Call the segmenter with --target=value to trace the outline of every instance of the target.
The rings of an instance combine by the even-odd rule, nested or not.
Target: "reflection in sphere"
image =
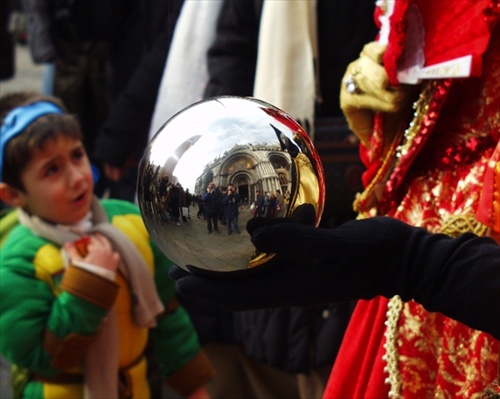
[[[301,204],[310,204],[314,207],[317,227],[323,210],[325,194],[323,170],[318,155],[309,138],[298,123],[285,113],[272,105],[252,98],[223,96],[201,101],[182,110],[165,123],[148,145],[140,165],[137,191],[140,209],[146,226],[153,240],[166,256],[179,266],[193,265],[210,270],[229,271],[261,265],[273,256],[256,252],[245,227],[249,219],[256,217],[282,218],[291,215]],[[234,186],[237,196],[228,194],[228,185]],[[237,226],[234,227],[234,209],[238,211]],[[233,223],[226,223],[228,216]],[[216,222],[219,232],[215,231]]]

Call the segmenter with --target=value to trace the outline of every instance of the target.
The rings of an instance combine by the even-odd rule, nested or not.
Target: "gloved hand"
[[[237,309],[251,309],[278,306],[304,306],[358,299],[370,299],[378,295],[391,297],[397,294],[405,301],[413,299],[425,306],[430,311],[439,311],[472,327],[485,330],[500,338],[500,318],[498,314],[500,307],[500,248],[493,240],[466,234],[456,240],[440,234],[431,234],[420,228],[413,227],[391,218],[381,217],[364,220],[348,222],[333,230],[318,228],[291,223],[283,223],[256,229],[252,235],[252,241],[259,251],[276,254],[275,258],[257,268],[230,272],[215,272],[188,266],[189,273],[177,267],[172,268],[171,276],[176,280],[176,287],[183,294],[196,296]]]
[[[369,147],[369,139],[373,129],[374,112],[396,113],[400,110],[409,90],[408,87],[390,87],[387,73],[382,65],[382,61],[386,46],[376,42],[372,42],[365,45],[358,59],[349,64],[341,84],[340,99],[341,108],[348,122],[350,128],[365,145]],[[346,85],[348,81],[352,82],[351,89],[357,88],[355,92],[348,92]]]

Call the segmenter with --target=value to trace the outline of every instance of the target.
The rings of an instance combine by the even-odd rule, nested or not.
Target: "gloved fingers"
[[[234,288],[229,281],[205,280],[199,277],[191,276],[186,276],[176,280],[176,290],[183,295],[192,296],[211,301],[230,307],[235,304],[233,299],[234,295]]]
[[[255,268],[234,272],[212,272],[188,266],[195,273],[179,278],[176,282],[176,288],[181,294],[193,296],[212,301],[237,310],[264,308],[275,306],[292,305],[310,301],[310,298],[299,298],[298,294],[307,278],[307,268],[298,268],[283,258],[274,258],[265,264]],[[238,275],[237,279],[227,277]]]
[[[216,271],[204,269],[191,265],[186,266],[187,270],[177,265],[173,265],[169,271],[169,275],[173,280],[177,281],[187,277],[194,276],[206,280],[211,280],[232,281],[242,279],[242,280],[246,279],[255,274],[255,269],[248,269],[232,271],[233,272]]]
[[[263,227],[267,227],[271,226],[285,222],[285,218],[271,218],[261,217],[257,217],[249,220],[246,225],[246,229],[249,234],[252,235],[254,231],[258,229]]]
[[[270,304],[264,302],[259,293],[269,291],[269,287],[265,286],[273,279],[272,276],[266,277],[255,276],[251,269],[235,272],[215,272],[201,269],[191,266],[187,266],[192,273],[176,280],[176,288],[181,294],[194,296],[221,304],[238,310],[269,306]],[[235,276],[241,277],[234,280]]]
[[[382,64],[383,55],[387,47],[377,42],[372,42],[365,45],[358,59],[349,64],[343,79],[343,83],[341,93],[341,104],[343,109],[351,107],[356,108],[367,108],[375,111],[390,112],[395,112],[398,107],[394,107],[394,103],[400,103],[402,95],[397,88],[389,87],[389,81],[387,73]],[[345,82],[350,80],[356,89],[356,93],[350,92],[345,90],[347,86]]]
[[[170,269],[169,271],[169,275],[173,280],[177,280],[186,276],[189,276],[190,274],[189,272],[177,265],[173,265]]]
[[[218,271],[205,269],[192,265],[186,265],[191,275],[204,279],[213,280],[229,281],[241,279],[244,279],[246,276],[251,274],[251,269],[246,269],[231,271]]]
[[[267,253],[274,253],[290,262],[294,263],[298,261],[309,260],[322,256],[322,251],[334,252],[333,242],[328,241],[332,230],[297,224],[282,224],[274,226],[259,229],[251,236],[252,242],[259,251]]]
[[[332,260],[336,262],[345,255],[354,256],[360,255],[359,247],[363,256],[367,253],[368,249],[379,251],[382,243],[386,244],[388,239],[394,240],[401,239],[401,234],[395,234],[406,230],[395,230],[399,226],[406,226],[404,223],[388,217],[380,217],[361,220],[352,220],[344,223],[334,229],[306,226],[299,224],[283,224],[256,230],[251,238],[252,242],[259,251],[273,253],[292,261],[292,265],[298,264],[305,260],[309,263],[315,260],[319,260],[327,262]],[[373,259],[366,259],[367,264]],[[391,245],[397,245],[395,240]],[[350,250],[356,252],[351,254]]]
[[[361,72],[359,59],[350,64],[343,79],[340,92],[340,106],[346,118],[350,128],[365,145],[369,146],[370,140],[370,136],[373,130],[374,116],[374,112],[378,110],[385,110],[390,109],[390,105],[385,101],[388,97],[379,98],[381,94],[380,88],[387,84],[387,80],[377,83],[372,81],[365,77],[365,72]],[[347,89],[349,81],[356,86],[356,91],[352,92]],[[376,69],[382,68],[381,66],[370,61]]]
[[[370,59],[374,62],[378,64],[382,64],[383,60],[383,56],[386,50],[387,46],[378,42],[374,41],[374,42],[367,43],[363,48],[360,54],[360,56],[362,56],[366,57]]]
[[[350,95],[356,98],[350,100],[353,106],[359,109],[369,109],[376,112],[380,112],[393,113],[398,111],[402,98],[402,94],[398,89],[392,88],[383,88],[381,82],[372,79],[372,77],[359,74],[357,77],[358,85],[362,91],[360,94],[352,94]]]
[[[342,108],[355,108],[370,109],[375,111],[388,112],[395,112],[396,108],[394,103],[399,101],[399,92],[396,88],[388,87],[389,83],[388,76],[383,66],[376,63],[366,57],[362,57],[350,64],[343,79],[343,84],[341,90],[341,104]],[[348,80],[356,86],[356,92],[348,92],[347,85]]]
[[[295,209],[293,211],[291,215],[285,218],[267,218],[263,217],[257,218],[253,218],[248,221],[246,227],[247,232],[252,236],[253,232],[259,228],[273,226],[278,224],[287,223],[298,223],[306,225],[314,225],[316,220],[316,212],[314,206],[311,204],[305,203],[300,205]]]
[[[274,273],[276,268],[277,269],[284,267],[281,257],[275,257],[259,266],[250,268],[231,271],[217,271],[204,269],[191,265],[187,265],[190,275],[209,280],[229,281],[246,280],[261,275],[270,274]],[[286,259],[284,262],[288,262]]]
[[[297,223],[305,225],[311,226],[315,225],[316,219],[316,211],[313,205],[308,203],[304,203],[295,208],[290,216],[286,218],[289,222],[293,223]]]
[[[378,92],[387,88],[389,82],[387,73],[382,65],[373,61],[367,57],[361,56],[358,60],[354,61],[350,71],[353,75],[362,93],[373,94],[378,93]]]
[[[215,280],[209,281],[192,276],[183,278],[177,281],[176,286],[177,291],[183,295],[192,296],[217,303],[235,310],[244,310],[268,307],[272,306],[271,303],[256,294],[256,290],[260,286],[257,284],[246,284],[244,288],[240,284],[236,284],[229,281],[217,281]]]
[[[365,46],[358,59],[350,63],[343,78],[340,93],[340,106],[346,118],[350,128],[366,147],[370,147],[370,138],[373,131],[374,118],[375,112],[397,113],[405,102],[408,90],[403,87],[390,87],[386,70],[382,65],[382,59],[386,46],[373,41]]]
[[[370,148],[370,138],[373,131],[374,123],[374,115],[373,111],[364,109],[360,109],[350,108],[343,111],[348,123],[349,127],[353,133],[357,136],[366,147]]]

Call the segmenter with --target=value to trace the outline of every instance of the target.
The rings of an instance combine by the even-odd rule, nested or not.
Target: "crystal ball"
[[[168,120],[158,131],[147,146],[140,164],[137,184],[138,202],[145,225],[153,241],[168,258],[180,267],[191,265],[214,271],[231,271],[258,266],[272,259],[273,254],[258,253],[246,228],[247,222],[254,218],[287,218],[300,206],[306,204],[313,210],[314,225],[318,226],[323,211],[325,196],[325,186],[323,170],[319,157],[308,135],[298,123],[283,111],[268,103],[249,97],[222,96],[204,100],[186,107]]]

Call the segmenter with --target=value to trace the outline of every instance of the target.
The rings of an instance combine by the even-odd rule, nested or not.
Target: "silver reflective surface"
[[[180,266],[192,265],[211,270],[228,271],[258,266],[274,255],[257,253],[245,228],[248,219],[255,217],[287,217],[301,204],[312,204],[316,212],[316,227],[323,212],[325,193],[323,170],[318,155],[309,138],[297,122],[278,108],[257,99],[225,96],[210,99],[191,105],[172,117],[158,132],[148,145],[140,165],[137,191],[141,213],[152,239],[167,257]],[[238,210],[237,226],[228,226],[226,215],[234,219],[234,207]],[[260,203],[258,194],[269,197],[268,206],[254,206]],[[228,196],[227,185],[233,185],[238,196]],[[215,232],[214,219],[217,223],[219,232]],[[282,203],[278,210],[274,202]]]

